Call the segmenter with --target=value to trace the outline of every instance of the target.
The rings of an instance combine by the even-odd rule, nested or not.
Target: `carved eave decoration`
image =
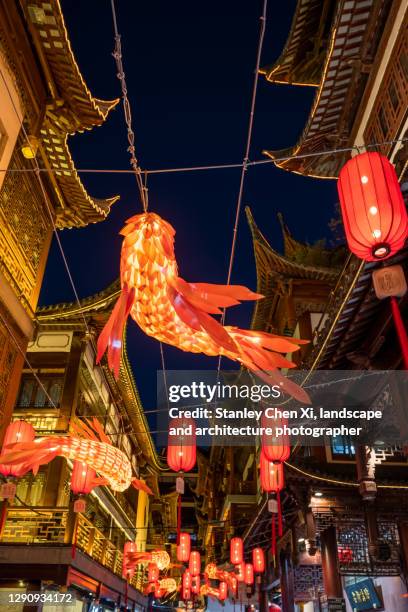
[[[384,8],[385,0],[374,0],[370,3],[365,2],[337,0],[321,76],[312,109],[300,139],[295,146],[280,150],[263,150],[264,154],[274,160],[276,165],[282,169],[300,174],[322,178],[336,178],[340,169],[350,155],[348,151],[341,154],[319,156],[311,154],[348,146],[355,114],[363,96],[369,73],[371,60],[379,43],[388,12]],[[296,43],[291,43],[299,52],[303,48],[300,44],[301,37],[306,35],[305,29],[298,26],[298,31],[291,33]],[[320,11],[326,3],[303,0],[299,2],[297,12],[299,12],[302,4],[316,5],[320,4]],[[299,14],[294,21],[300,19]]]
[[[266,297],[256,303],[252,324],[252,329],[264,329],[264,325],[269,319],[269,314],[273,311],[280,296],[280,287],[295,280],[304,281],[322,281],[330,285],[334,285],[339,274],[339,267],[328,268],[321,266],[306,265],[290,259],[286,255],[282,255],[272,248],[257,226],[249,208],[246,209],[248,223],[251,231],[255,257],[257,278],[257,291]],[[306,245],[301,245],[306,249]]]
[[[93,97],[82,76],[73,54],[64,21],[59,0],[22,0],[22,5],[36,52],[46,79],[49,97],[40,131],[41,148],[43,165],[48,170],[59,204],[56,210],[56,224],[58,228],[79,227],[104,220],[107,216],[113,203],[117,200],[118,196],[104,199],[100,199],[89,196],[76,170],[67,145],[68,136],[103,124],[110,110],[116,106],[118,100],[105,101]]]
[[[88,326],[98,334],[102,329],[107,320],[120,293],[119,281],[116,281],[103,291],[93,296],[83,299],[80,306],[76,303],[65,303],[39,308],[36,313],[36,320],[42,329],[68,329],[66,328],[84,330],[83,316],[86,319]],[[124,343],[119,379],[116,381],[107,366],[105,358],[102,363],[109,383],[112,388],[117,388],[126,408],[126,412],[132,424],[135,435],[147,464],[154,471],[162,471],[167,468],[158,456],[143,409],[127,354],[125,341]]]

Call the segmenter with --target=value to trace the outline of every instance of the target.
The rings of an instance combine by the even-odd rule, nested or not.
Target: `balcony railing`
[[[123,552],[112,542],[81,513],[75,514],[71,513],[68,508],[60,507],[38,507],[34,508],[10,507],[6,509],[6,517],[2,533],[0,537],[0,544],[48,544],[52,545],[65,544],[72,544],[75,538],[76,547],[107,568],[117,575],[122,576]],[[137,572],[131,582],[136,589],[140,586]]]

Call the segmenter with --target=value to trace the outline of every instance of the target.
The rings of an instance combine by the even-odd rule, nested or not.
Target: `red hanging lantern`
[[[23,420],[16,420],[7,426],[0,456],[5,455],[13,449],[7,449],[8,444],[21,443],[33,442],[35,438],[35,430],[31,424]],[[24,464],[11,465],[5,464],[0,464],[0,474],[6,477],[12,476],[14,477],[21,476],[29,470],[24,468]]]
[[[228,593],[228,587],[227,582],[223,581],[222,580],[219,584],[219,593],[218,597],[220,601],[224,601],[227,597]]]
[[[284,480],[283,463],[275,463],[267,459],[262,451],[260,454],[260,477],[262,489],[266,492],[272,492],[279,493],[284,487]]]
[[[243,561],[236,566],[236,573],[237,581],[240,582],[244,582],[245,578],[245,564]]]
[[[196,428],[194,419],[180,418],[173,418],[169,424],[169,429],[167,453],[167,461],[169,468],[176,472],[188,472],[195,466],[196,460]],[[171,430],[175,430],[176,433],[171,433]]]
[[[264,433],[262,433],[261,440],[263,453],[268,460],[274,462],[283,462],[288,460],[290,456],[290,445],[289,436],[278,437]],[[288,424],[286,419],[275,419],[266,415],[264,411],[261,418],[261,427],[264,429],[270,428],[274,431],[276,426],[283,427]]]
[[[154,595],[156,599],[159,599],[163,597],[165,593],[165,588],[164,590],[159,582],[157,582],[154,587]]]
[[[189,570],[192,576],[196,576],[200,574],[201,566],[201,560],[200,553],[197,551],[193,551],[190,553],[189,562]]]
[[[148,563],[148,582],[149,582],[153,583],[158,581],[159,579],[159,569],[156,564],[152,563]]]
[[[197,595],[200,594],[200,576],[198,575],[194,575],[193,577],[192,575],[192,580],[191,589],[192,593]]]
[[[86,464],[79,461],[74,461],[71,476],[70,487],[74,494],[81,495],[86,495],[90,493],[93,489],[95,485],[96,475],[96,471]]]
[[[129,580],[133,576],[135,571],[135,567],[128,567],[127,561],[128,555],[137,553],[137,546],[135,542],[131,541],[127,541],[124,545],[123,558],[123,562],[122,571],[123,577]]]
[[[186,562],[189,561],[191,546],[191,539],[190,534],[186,533],[180,533],[179,542],[177,546],[177,559],[182,562]]]
[[[366,261],[376,261],[390,257],[400,250],[404,245],[408,232],[408,217],[397,176],[394,167],[386,157],[376,152],[369,152],[355,156],[346,163],[342,169],[337,183],[345,231],[349,249],[360,258]]]
[[[243,543],[242,539],[238,537],[233,537],[230,542],[230,562],[234,565],[239,565],[243,560]]]
[[[265,559],[264,552],[262,548],[257,547],[252,550],[252,560],[254,571],[257,573],[263,573],[265,570]]]
[[[244,580],[246,585],[252,585],[254,582],[254,569],[252,564],[250,563],[246,563],[245,566],[244,576]]]
[[[276,550],[276,533],[275,514],[277,514],[278,520],[278,534],[281,538],[283,534],[283,530],[281,504],[280,493],[284,487],[284,478],[283,463],[274,463],[268,460],[261,450],[260,457],[260,477],[262,489],[266,492],[271,492],[276,494],[276,512],[272,511],[272,554],[275,558]]]
[[[232,598],[236,598],[238,589],[238,581],[237,576],[231,573],[229,576],[229,585],[231,593]]]
[[[190,572],[188,569],[184,571],[182,578],[182,596],[184,600],[189,600],[191,597],[192,577]],[[185,534],[180,534],[183,535]]]

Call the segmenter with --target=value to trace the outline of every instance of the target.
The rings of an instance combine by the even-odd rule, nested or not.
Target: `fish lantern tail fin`
[[[290,337],[289,338],[263,332],[233,328],[227,328],[230,334],[239,346],[241,351],[240,362],[259,377],[270,385],[278,385],[284,393],[303,403],[310,404],[311,402],[309,395],[305,390],[280,372],[279,368],[293,368],[297,365],[286,358],[283,354],[295,352],[300,349],[300,345],[307,344],[308,341]]]
[[[50,437],[38,439],[36,442],[18,443],[14,443],[8,446],[5,453],[0,458],[0,464],[15,465],[21,465],[21,476],[31,470],[36,474],[40,465],[49,464],[56,456],[60,455],[60,438]]]
[[[119,378],[120,363],[123,343],[123,335],[125,323],[134,303],[135,293],[134,288],[130,289],[124,284],[119,297],[107,322],[98,339],[97,346],[97,363],[99,363],[106,350],[108,351],[107,357],[109,367],[114,373],[116,379]]]

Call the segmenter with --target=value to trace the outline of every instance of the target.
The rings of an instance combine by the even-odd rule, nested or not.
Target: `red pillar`
[[[321,532],[321,552],[324,588],[326,594],[328,598],[339,598],[343,597],[342,583],[339,568],[336,534],[336,530],[334,526],[332,526]]]

